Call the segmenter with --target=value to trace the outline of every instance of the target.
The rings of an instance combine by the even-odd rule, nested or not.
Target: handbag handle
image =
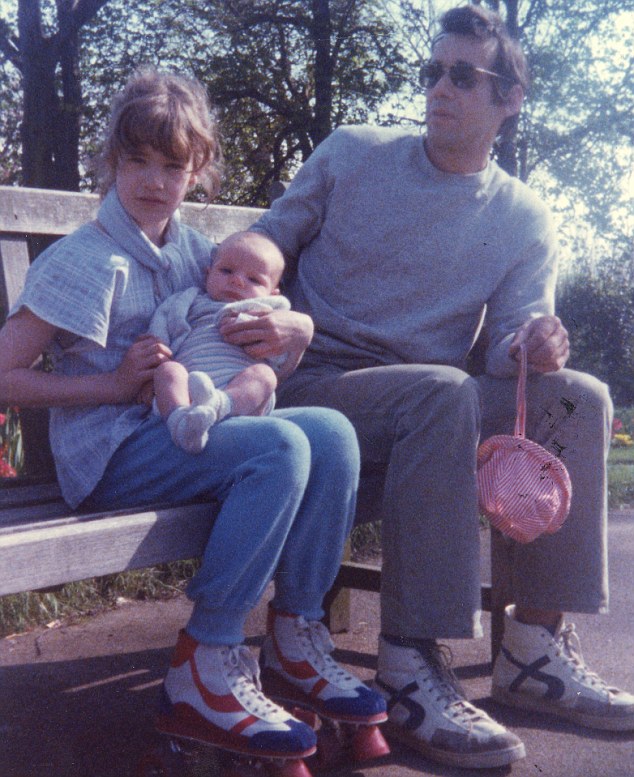
[[[515,437],[525,438],[526,412],[526,391],[527,369],[527,353],[525,343],[520,344],[520,361],[518,381],[516,397],[516,418],[514,434]]]

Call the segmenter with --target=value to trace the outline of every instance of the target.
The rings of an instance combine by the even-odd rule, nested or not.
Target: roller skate
[[[220,777],[246,777],[253,775],[272,777],[311,777],[311,773],[302,759],[316,752],[316,734],[309,725],[296,719],[262,693],[257,660],[246,646],[208,646],[199,643],[185,632],[181,632],[162,690],[161,708],[156,720],[156,730],[168,740],[147,754],[138,766],[137,777],[178,777],[188,772],[188,764],[197,759],[204,759],[209,772]]]
[[[383,698],[337,664],[329,655],[335,647],[325,626],[319,621],[308,622],[304,618],[269,608],[267,635],[260,654],[261,675],[265,693],[317,730],[318,736],[316,761],[318,768],[332,768],[344,763],[361,762],[389,754],[389,748],[377,725],[387,720],[386,705]]]

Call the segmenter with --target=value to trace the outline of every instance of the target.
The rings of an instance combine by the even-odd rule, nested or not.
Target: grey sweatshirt
[[[508,347],[516,329],[528,319],[554,312],[557,238],[547,208],[528,187],[490,162],[484,171],[470,175],[449,174],[436,169],[427,158],[421,137],[398,130],[369,127],[340,127],[320,145],[298,172],[288,190],[253,227],[276,241],[287,261],[288,291],[294,309],[311,314],[317,331],[302,366],[326,362],[348,369],[395,363],[440,363],[462,367],[481,327],[485,311],[490,344],[487,356],[487,372],[500,376],[515,374],[517,364],[508,358]]]

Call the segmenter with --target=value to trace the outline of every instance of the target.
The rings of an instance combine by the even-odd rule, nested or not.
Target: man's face
[[[426,118],[427,125],[426,146],[430,159],[442,169],[451,169],[453,159],[453,172],[475,172],[485,167],[492,145],[504,119],[520,110],[516,102],[509,101],[502,104],[494,102],[494,93],[490,75],[477,73],[475,86],[471,89],[461,89],[452,83],[446,71],[436,85],[427,89]],[[438,40],[432,52],[432,62],[442,64],[446,69],[459,62],[470,64],[491,71],[496,52],[497,41],[481,41],[466,36],[450,34]]]

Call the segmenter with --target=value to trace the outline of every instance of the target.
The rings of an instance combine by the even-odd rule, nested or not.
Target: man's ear
[[[520,84],[514,84],[513,86],[504,99],[504,104],[507,117],[517,115],[521,109],[524,97],[524,91]]]

